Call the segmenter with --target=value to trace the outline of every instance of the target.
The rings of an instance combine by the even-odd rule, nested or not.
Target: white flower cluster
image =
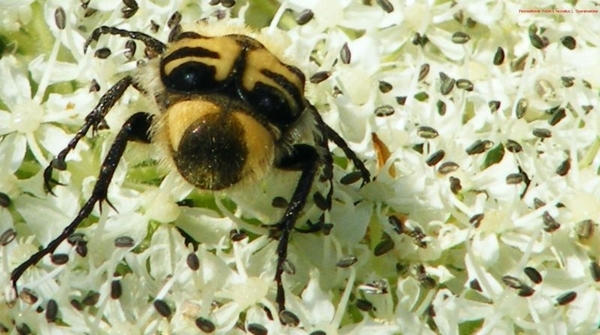
[[[197,334],[503,334],[594,333],[600,325],[600,236],[596,233],[600,203],[599,31],[600,23],[593,11],[593,1],[534,1],[286,0],[276,1],[108,0],[46,0],[14,2],[0,0],[0,227],[0,333],[73,334]],[[17,282],[20,294],[15,298],[10,279],[11,271],[62,232],[91,194],[101,163],[124,119],[150,105],[140,93],[130,88],[106,117],[107,129],[87,136],[67,158],[67,169],[53,174],[62,185],[53,188],[55,196],[44,193],[44,169],[66,145],[105,91],[145,60],[140,42],[136,51],[120,36],[104,36],[84,54],[83,45],[94,28],[104,25],[144,32],[166,42],[171,31],[167,23],[176,11],[187,25],[199,19],[266,26],[260,31],[288,48],[285,52],[307,75],[307,97],[371,170],[375,180],[361,187],[352,179],[354,167],[344,159],[340,148],[332,148],[335,155],[333,208],[324,214],[324,226],[316,233],[292,233],[284,282],[289,313],[276,314],[274,277],[277,241],[269,236],[268,225],[276,223],[284,212],[270,201],[276,197],[290,198],[297,177],[278,172],[250,191],[217,196],[202,194],[158,166],[153,146],[132,143],[119,165],[108,191],[109,203],[97,208],[70,239],[32,268]],[[304,222],[317,222],[322,213],[311,201],[296,226],[300,230],[315,228]],[[329,183],[316,182],[313,189],[327,192]]]

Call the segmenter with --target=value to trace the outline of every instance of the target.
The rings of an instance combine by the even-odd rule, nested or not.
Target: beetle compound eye
[[[296,118],[296,113],[293,112],[286,99],[281,93],[274,88],[261,83],[257,83],[252,91],[247,94],[246,98],[249,104],[261,114],[266,115],[271,122],[278,124],[291,124]]]
[[[182,92],[203,92],[213,90],[217,84],[214,79],[215,73],[215,67],[204,64],[195,62],[188,62],[181,65],[174,69],[167,75],[163,77],[164,82],[166,87],[170,89]]]

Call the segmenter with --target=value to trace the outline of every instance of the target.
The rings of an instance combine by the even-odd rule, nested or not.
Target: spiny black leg
[[[283,217],[278,225],[281,234],[279,239],[279,243],[277,249],[277,264],[275,278],[277,289],[276,302],[278,306],[279,312],[285,310],[285,294],[282,282],[282,275],[284,271],[284,264],[287,258],[287,253],[289,238],[300,213],[304,207],[314,181],[320,162],[315,148],[308,145],[299,144],[294,146],[295,152],[295,159],[282,160],[277,166],[284,169],[292,169],[302,166],[302,172],[294,192]],[[291,164],[293,160],[298,164]]]
[[[355,152],[350,149],[348,145],[344,139],[334,130],[327,125],[322,119],[319,113],[313,106],[309,105],[309,108],[314,116],[317,123],[318,127],[322,127],[323,131],[323,136],[326,136],[328,140],[333,142],[341,149],[342,149],[347,158],[352,161],[356,169],[358,169],[361,174],[363,180],[363,184],[370,182],[370,173],[363,163],[358,157]]]
[[[329,181],[329,189],[327,194],[325,198],[328,210],[331,209],[333,194],[334,187],[333,182],[333,158],[329,146],[328,139],[326,135],[327,131],[325,126],[326,125],[319,116],[317,122],[317,131],[319,132],[315,137],[315,144],[319,149],[319,153],[323,164],[322,173],[322,181]],[[315,111],[312,113],[319,113],[313,109]]]
[[[90,128],[95,132],[103,121],[105,116],[108,112],[121,97],[127,88],[131,85],[133,80],[131,76],[127,76],[119,81],[114,85],[103,95],[98,103],[92,111],[86,116],[84,125],[79,130],[64,149],[53,159],[51,163],[44,171],[44,190],[54,195],[52,189],[54,185],[60,185],[60,183],[52,178],[52,173],[54,169],[63,170],[67,169],[65,159],[68,153],[76,147],[80,139],[86,135]]]
[[[150,143],[149,131],[153,116],[143,112],[138,112],[129,118],[123,125],[103,162],[99,175],[91,196],[82,207],[75,218],[63,231],[59,236],[52,241],[43,249],[34,254],[26,261],[13,270],[11,274],[11,279],[14,290],[17,294],[17,282],[26,270],[37,263],[46,255],[53,253],[60,244],[71,235],[82,221],[89,216],[97,202],[107,201],[107,191],[113,175],[129,141],[138,141]]]
[[[98,41],[99,37],[105,34],[118,35],[124,37],[128,37],[132,39],[141,41],[149,48],[156,52],[156,53],[161,54],[166,50],[166,45],[160,41],[151,36],[141,32],[137,32],[121,29],[114,27],[102,26],[97,28],[93,31],[91,35],[86,41],[84,45],[84,54],[89,46],[93,41]]]

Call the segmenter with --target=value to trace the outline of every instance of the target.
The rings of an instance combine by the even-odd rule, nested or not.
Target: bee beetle
[[[329,210],[332,200],[332,181],[333,159],[327,143],[331,140],[340,148],[359,171],[364,183],[369,181],[370,175],[363,163],[334,130],[324,123],[318,112],[304,97],[305,76],[299,68],[284,62],[274,47],[269,47],[268,39],[245,28],[219,26],[215,29],[208,23],[199,23],[187,31],[178,26],[173,30],[168,45],[144,33],[103,26],[95,29],[84,45],[84,51],[102,35],[117,35],[142,42],[146,47],[146,54],[155,56],[120,80],[103,95],[73,138],[44,171],[44,186],[48,193],[59,183],[52,178],[53,169],[65,170],[66,166],[65,157],[91,129],[95,132],[102,125],[105,116],[130,86],[156,102],[157,111],[135,113],[124,122],[105,158],[91,196],[81,208],[78,214],[59,236],[13,271],[11,277],[13,288],[17,291],[17,282],[24,272],[46,255],[53,253],[58,246],[73,233],[80,223],[90,215],[96,203],[105,202],[112,206],[107,198],[107,190],[117,166],[129,142],[134,141],[157,144],[168,166],[177,170],[186,181],[199,189],[211,191],[226,190],[240,184],[261,180],[271,168],[302,172],[283,216],[276,226],[279,233],[275,279],[277,285],[276,302],[280,311],[285,310],[285,298],[282,277],[290,234],[305,204],[318,171],[330,185],[325,207]],[[313,134],[311,143],[298,143],[307,129]]]

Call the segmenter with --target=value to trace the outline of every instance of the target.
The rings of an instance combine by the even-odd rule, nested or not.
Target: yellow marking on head
[[[253,89],[257,82],[261,82],[265,84],[278,89],[284,94],[290,105],[294,106],[294,101],[286,89],[270,78],[261,73],[262,70],[266,70],[280,75],[287,79],[292,84],[296,87],[301,94],[304,92],[304,82],[293,72],[287,67],[273,54],[268,50],[263,48],[249,52],[246,56],[246,66],[244,74],[242,78],[242,85],[245,90],[250,91]]]
[[[215,70],[215,75],[214,80],[221,81],[227,78],[232,71],[235,61],[241,52],[241,48],[236,41],[228,37],[212,37],[197,39],[189,38],[183,39],[173,43],[163,58],[167,57],[174,52],[183,48],[203,48],[212,52],[219,54],[219,58],[202,57],[201,55],[191,55],[175,59],[168,62],[164,65],[165,74],[168,75],[176,68],[181,65],[188,62],[193,61],[205,64],[209,66],[214,66]]]

